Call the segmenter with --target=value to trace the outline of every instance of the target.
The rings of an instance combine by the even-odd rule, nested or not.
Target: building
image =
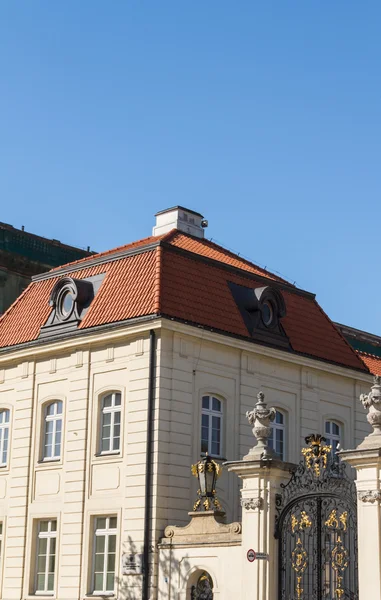
[[[25,231],[23,227],[21,230],[0,222],[0,315],[4,312],[29,284],[32,276],[47,271],[52,268],[90,255],[91,252],[63,244],[57,240],[50,240]]]
[[[190,476],[190,466],[206,451],[220,462],[239,460],[252,446],[252,433],[244,414],[253,408],[258,391],[264,391],[268,404],[278,409],[270,443],[281,458],[296,463],[306,434],[325,431],[333,446],[356,447],[370,430],[358,394],[368,391],[372,379],[368,368],[319,306],[314,296],[204,238],[205,221],[202,215],[179,206],[157,213],[153,235],[137,242],[80,260],[33,277],[33,283],[0,320],[0,519],[2,526],[1,597],[6,600],[50,594],[61,600],[114,595],[121,599],[156,598],[158,562],[157,544],[167,525],[185,525],[197,491],[196,480]],[[240,519],[237,477],[225,471],[219,481],[220,499],[229,521]]]
[[[336,323],[336,325],[344,337],[355,350],[369,369],[374,375],[381,375],[381,337],[373,334],[344,325]]]

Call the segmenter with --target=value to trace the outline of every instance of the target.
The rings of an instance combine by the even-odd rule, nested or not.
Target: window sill
[[[93,594],[88,594],[83,597],[83,600],[101,600],[105,598],[110,599],[110,598],[114,598],[116,597],[115,592],[108,592],[102,593],[96,592]]]
[[[107,451],[95,454],[96,457],[113,456],[121,456],[121,454],[119,450],[117,451]]]

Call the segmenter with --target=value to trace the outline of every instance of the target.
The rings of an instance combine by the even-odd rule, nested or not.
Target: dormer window
[[[273,322],[274,310],[270,301],[265,301],[262,306],[262,319],[265,326],[267,327],[271,326],[272,322]]]
[[[85,315],[103,279],[104,274],[84,279],[76,279],[69,277],[64,277],[57,281],[50,295],[49,303],[52,308],[51,314],[43,327],[41,327],[40,338],[69,332],[77,328],[78,325]]]
[[[281,320],[286,314],[286,306],[281,292],[274,287],[269,286],[252,288],[247,287],[230,282],[229,285],[231,291],[249,333],[254,340],[284,347],[289,347],[289,342],[281,324]]]

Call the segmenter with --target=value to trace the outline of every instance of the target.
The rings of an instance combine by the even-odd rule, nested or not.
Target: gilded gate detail
[[[358,600],[356,494],[354,483],[346,474],[344,465],[330,454],[331,447],[325,444],[325,438],[319,435],[311,435],[306,438],[307,447],[302,449],[303,459],[292,474],[290,479],[277,499],[277,509],[276,536],[279,540],[279,600]]]

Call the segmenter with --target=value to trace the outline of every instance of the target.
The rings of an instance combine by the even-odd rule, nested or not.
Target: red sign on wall
[[[253,549],[249,549],[247,552],[247,560],[250,562],[254,562],[256,558],[256,553]]]

